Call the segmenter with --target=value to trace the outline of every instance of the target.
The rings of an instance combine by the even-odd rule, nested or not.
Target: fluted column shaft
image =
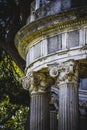
[[[54,65],[53,64],[51,68],[51,64],[49,67],[50,71],[50,75],[55,78],[55,76],[57,80],[56,81],[56,86],[60,87],[59,88],[59,117],[58,126],[58,130],[77,130],[78,126],[78,66],[77,62],[71,59],[72,60],[65,61],[65,62]]]
[[[48,74],[47,76],[45,72],[45,74],[43,73],[38,72],[34,73],[36,72],[32,72],[27,75],[29,76],[26,76],[23,80],[23,87],[29,90],[30,96],[31,96],[30,107],[30,130],[50,130],[50,119],[49,104],[49,95],[51,83],[53,82],[52,78],[48,77]]]
[[[77,92],[78,90],[76,84],[72,83],[66,83],[64,84],[59,86],[59,90],[60,88],[59,93],[59,117],[60,115],[59,120],[59,129],[57,130],[77,130],[78,124],[78,92]]]
[[[68,61],[62,64],[62,66],[60,67],[58,79],[59,93],[59,129],[57,130],[77,130],[78,128],[78,66],[74,60],[69,60],[71,61]]]
[[[57,116],[57,112],[55,111],[50,111],[50,130],[57,130],[58,126]]]
[[[49,130],[50,128],[50,123],[49,120],[50,122],[49,117],[50,119],[49,112],[49,101],[48,94],[46,93],[35,93],[37,94],[33,94],[31,97],[30,112],[30,130]]]

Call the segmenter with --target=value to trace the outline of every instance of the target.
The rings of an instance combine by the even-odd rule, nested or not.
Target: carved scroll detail
[[[52,83],[53,83],[53,79],[51,78],[49,78],[49,76],[43,73],[37,73],[39,72],[34,73],[32,72],[27,75],[29,76],[24,77],[22,81],[23,87],[24,89],[28,89],[30,93],[39,92],[44,92],[48,91]]]
[[[57,64],[53,66],[53,65],[49,67],[50,69],[49,68],[50,71],[49,72],[51,77],[55,78],[56,76],[57,78],[57,84],[61,84],[67,82],[67,83],[70,82],[74,82],[74,83],[78,82],[78,66],[74,60],[71,60]]]

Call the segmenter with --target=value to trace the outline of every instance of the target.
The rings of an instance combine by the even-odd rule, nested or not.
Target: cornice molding
[[[87,25],[87,8],[79,8],[77,9],[73,9],[69,11],[60,13],[55,15],[48,16],[37,20],[33,22],[28,25],[25,26],[21,29],[19,31],[16,35],[15,40],[15,44],[18,50],[20,55],[21,55],[23,59],[25,59],[27,50],[30,43],[37,39],[38,42],[38,38],[40,41],[42,37],[46,37],[46,36],[54,34],[59,33],[62,31],[66,30],[75,29],[79,28],[84,25]]]

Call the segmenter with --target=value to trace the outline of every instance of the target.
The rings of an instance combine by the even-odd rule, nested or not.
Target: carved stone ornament
[[[28,89],[31,94],[33,93],[40,92],[44,92],[48,91],[50,87],[53,82],[53,79],[52,78],[48,78],[50,77],[46,75],[47,74],[41,73],[36,72],[34,73],[32,72],[27,75],[29,76],[24,77],[22,81],[23,87],[24,89]]]
[[[50,76],[54,78],[58,76],[58,67],[52,67],[50,70]]]
[[[70,82],[68,83],[72,82],[77,84],[78,82],[78,66],[74,60],[70,60],[64,63],[60,66],[60,74],[58,80],[59,85],[62,81],[62,83],[67,82],[65,83]]]
[[[77,83],[78,81],[78,66],[74,60],[68,60],[68,61],[61,63],[55,66],[49,67],[51,68],[49,74],[50,72],[50,76],[55,77],[57,77],[57,84],[70,83],[70,82]]]
[[[48,65],[49,72],[50,76],[54,78],[58,76],[58,64],[55,63],[53,64]]]

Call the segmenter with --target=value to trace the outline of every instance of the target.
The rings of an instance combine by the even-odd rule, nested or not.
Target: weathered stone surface
[[[59,88],[59,110],[58,108],[59,112],[59,119],[58,123],[59,130],[77,130],[78,126],[78,64],[73,60],[69,60],[69,61],[57,64],[56,65],[55,63],[53,68],[53,64],[52,67],[49,67],[50,71],[54,68],[55,66],[56,70],[55,68],[53,75],[52,73],[50,73],[53,78],[57,77],[56,83],[56,86],[60,87]]]
[[[40,57],[41,57],[41,43],[37,43],[39,44],[34,45],[34,59],[36,59]]]
[[[85,42],[87,45],[87,27],[86,29],[86,33],[85,31],[86,38],[86,42]]]
[[[50,128],[50,118],[49,105],[50,95],[49,97],[50,88],[52,81],[51,77],[49,80],[49,77],[45,74],[40,72],[36,73],[35,72],[31,72],[31,73],[27,75],[27,76],[23,78],[23,84],[24,88],[29,90],[31,98],[30,103],[30,130],[49,130]]]
[[[41,93],[48,92],[50,91],[50,89],[51,86],[54,82],[54,80],[46,74],[44,73],[38,72],[34,73],[36,72],[32,72],[30,73],[22,79],[23,88],[27,90],[29,90],[30,94],[32,95],[34,93],[43,92]]]
[[[56,1],[52,0],[54,1],[50,0],[37,0],[39,1],[35,0],[35,5],[33,7],[34,10],[33,11],[35,11],[34,17],[35,15],[35,20],[39,18],[43,18],[42,17],[51,15],[59,13],[63,11],[65,11],[71,9],[73,6],[73,8],[81,6],[83,6],[87,5],[87,1],[85,0],[79,0],[81,1],[77,0],[54,0]],[[33,1],[32,3],[34,3]],[[32,14],[32,10],[31,13]],[[31,7],[32,9],[32,6]]]
[[[87,75],[85,71],[87,67],[85,67],[87,63],[87,9],[86,7],[82,8],[72,8],[71,10],[71,7],[75,7],[83,3],[82,0],[79,1],[81,2],[70,0],[57,0],[53,1],[49,0],[45,0],[39,1],[41,0],[36,0],[36,4],[34,12],[31,12],[31,21],[19,31],[16,37],[15,42],[20,54],[23,58],[27,60],[26,67],[26,77],[22,80],[24,80],[24,88],[28,89],[31,95],[31,109],[30,130],[49,130],[49,126],[48,125],[48,128],[46,122],[49,125],[49,121],[48,106],[49,103],[47,99],[48,99],[46,94],[50,91],[50,88],[52,85],[59,88],[58,93],[58,98],[59,102],[55,105],[58,112],[59,109],[59,130],[77,130],[78,122],[78,73],[80,77],[81,76],[84,76],[83,75],[87,77]],[[77,63],[81,61],[85,61],[86,63],[84,66],[82,63],[82,68],[78,70],[78,66]],[[54,82],[56,83],[52,83],[50,79],[51,75]],[[47,116],[46,118],[43,116],[45,111],[46,111]],[[32,22],[33,15],[34,17],[33,21]],[[49,71],[50,69],[50,73],[48,73]]]
[[[74,30],[76,31],[72,31],[68,33],[68,43],[67,48],[69,48],[79,46],[79,30]]]
[[[62,35],[58,35],[50,38],[48,38],[48,54],[55,52],[62,49]]]
[[[66,61],[63,65],[63,66],[61,64],[59,70],[58,82],[59,90],[59,116],[60,114],[59,121],[59,129],[64,130],[77,130],[78,126],[78,65],[73,61],[68,61],[66,64]],[[61,68],[61,66],[63,67]]]
[[[32,94],[31,98],[30,109],[30,130],[49,130],[50,128],[50,120],[49,105],[49,98],[47,93],[43,93],[39,92],[41,93]]]
[[[77,87],[74,83],[70,83],[66,84],[66,83],[58,87],[60,88],[59,93],[59,127],[58,125],[59,129],[60,130],[60,129],[63,130],[77,130],[78,126],[78,98],[77,94],[78,95]]]
[[[57,112],[55,111],[50,111],[50,130],[57,130],[58,128],[58,123],[57,116]]]

